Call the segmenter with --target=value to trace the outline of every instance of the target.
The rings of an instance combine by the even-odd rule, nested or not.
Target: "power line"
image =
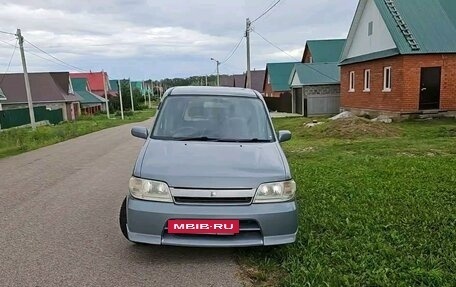
[[[259,16],[256,18],[251,22],[252,24],[264,16],[276,6],[282,1],[280,0],[279,0],[276,2],[270,7]]]
[[[299,60],[288,53],[276,45],[271,42],[254,30],[252,30],[253,32],[259,36],[268,43],[274,47],[278,49],[290,57],[294,59],[298,62],[300,62],[300,60]],[[341,81],[337,79],[336,79],[331,76],[324,73],[313,67],[311,66],[313,65],[307,65],[305,66],[324,76],[328,78],[337,82]]]
[[[29,41],[25,39],[24,39],[25,41],[36,49],[47,55],[52,58],[65,65],[74,69],[81,71],[86,71],[86,70],[70,64],[52,55],[40,48],[35,45]]]
[[[1,42],[12,47],[14,47],[16,46],[6,41],[0,39],[0,43]]]
[[[230,56],[227,56],[225,60],[224,60],[219,64],[223,64],[229,61],[230,59],[235,53],[238,49],[240,45],[241,44],[244,37],[245,36],[242,36],[239,41],[235,47],[231,52],[229,55]]]
[[[26,54],[30,54],[36,57],[47,61],[61,66],[63,67],[67,67],[68,69],[68,66],[65,62],[64,64],[60,62],[52,60],[53,59],[46,58],[29,50],[30,49],[26,49],[24,50],[28,53]],[[0,42],[1,42],[12,47],[14,47],[16,46],[12,44],[2,40],[0,40]],[[86,71],[81,69],[80,69],[80,71]]]
[[[8,64],[4,74],[3,73],[2,77],[0,81],[0,86],[3,83],[6,73],[8,73],[12,62],[12,60],[14,56],[15,52],[17,48],[17,43],[18,43],[16,39],[16,45],[15,43],[14,48]]]
[[[271,45],[272,46],[279,50],[290,57],[297,61],[301,61],[299,60],[287,52],[282,49],[281,48],[270,41],[256,31],[252,29],[252,33],[253,32],[259,36],[265,41]]]
[[[0,29],[0,33],[9,35],[16,36],[16,34],[4,31],[1,31]]]

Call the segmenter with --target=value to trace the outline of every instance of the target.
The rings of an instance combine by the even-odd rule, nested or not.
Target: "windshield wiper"
[[[247,143],[266,143],[271,142],[271,140],[265,139],[251,138],[253,139],[222,139],[218,141],[225,142],[230,142]]]
[[[213,138],[205,136],[200,136],[202,137],[193,137],[179,138],[176,140],[181,141],[212,141],[216,142],[221,140],[217,138]]]

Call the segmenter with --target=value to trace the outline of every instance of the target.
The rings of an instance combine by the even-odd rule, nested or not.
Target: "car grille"
[[[249,197],[244,197],[222,198],[218,198],[196,197],[174,197],[174,199],[175,203],[180,204],[219,204],[223,205],[227,204],[229,205],[234,204],[232,205],[245,204],[250,204],[253,198]]]
[[[253,198],[255,193],[255,189],[203,189],[181,188],[170,188],[175,204],[200,205],[247,205],[251,204]]]

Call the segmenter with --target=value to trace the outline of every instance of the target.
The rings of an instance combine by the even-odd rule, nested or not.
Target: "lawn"
[[[119,116],[112,116],[112,119],[107,119],[106,115],[101,114],[94,116],[84,116],[73,122],[66,122],[53,126],[44,126],[38,127],[36,131],[32,131],[31,128],[23,128],[11,129],[0,132],[0,158],[18,154],[63,141],[100,130],[125,124],[143,121],[147,120],[155,114],[155,109],[135,112],[133,115],[127,116],[122,121]]]
[[[247,277],[256,286],[456,286],[456,120],[410,121],[388,125],[357,122],[328,123],[311,129],[303,126],[309,119],[274,119],[276,129],[290,129],[294,135],[293,141],[282,144],[298,186],[299,228],[297,243],[283,247],[243,249],[238,252],[238,257]]]

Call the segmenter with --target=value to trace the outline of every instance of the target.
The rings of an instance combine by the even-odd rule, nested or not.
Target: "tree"
[[[128,79],[124,80],[121,80],[120,83],[122,94],[122,98],[123,108],[125,111],[130,110],[132,110],[131,107],[130,84]],[[144,109],[144,97],[139,89],[133,87],[132,92],[133,90],[133,98],[134,106],[135,110],[139,110]],[[120,109],[120,97],[115,97],[110,100],[110,109],[114,110],[115,111],[119,111]]]

